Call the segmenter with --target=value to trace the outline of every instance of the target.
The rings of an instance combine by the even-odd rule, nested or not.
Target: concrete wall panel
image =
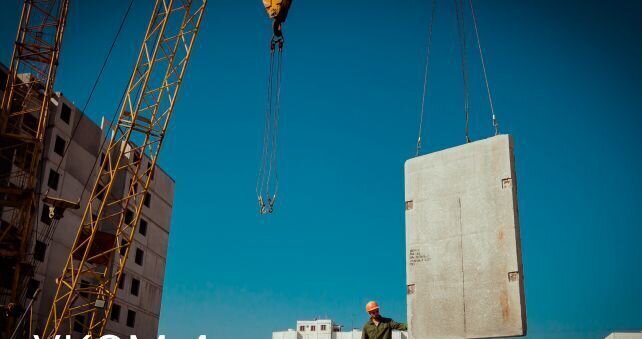
[[[409,339],[439,338],[476,338],[526,335],[526,321],[516,192],[516,183],[511,138],[506,134],[408,160],[405,167],[407,264]]]

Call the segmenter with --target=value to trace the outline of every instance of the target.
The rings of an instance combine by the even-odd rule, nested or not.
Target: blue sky
[[[362,306],[370,299],[378,299],[385,315],[404,322],[406,317],[403,188],[403,162],[414,154],[423,79],[426,32],[430,16],[430,0],[295,1],[285,28],[286,38],[280,143],[280,197],[273,216],[258,216],[254,190],[262,139],[270,27],[259,0],[251,1],[211,1],[178,102],[160,162],[176,180],[176,193],[160,328],[170,338],[189,338],[203,333],[216,338],[269,338],[272,331],[293,328],[296,320],[327,316],[347,326],[360,327],[366,319]],[[475,1],[482,42],[501,132],[514,135],[529,333],[529,338],[597,338],[615,330],[642,330],[642,179],[642,46],[640,1],[487,1]],[[453,2],[438,0],[424,139],[424,153],[442,149],[464,142],[463,96]],[[56,87],[80,106],[85,100],[128,1],[72,1]],[[101,115],[111,115],[130,74],[150,12],[149,2],[137,1],[87,113],[97,122]],[[471,134],[475,140],[492,134],[477,51],[470,48]],[[22,1],[5,1],[0,16],[0,61],[8,64]]]

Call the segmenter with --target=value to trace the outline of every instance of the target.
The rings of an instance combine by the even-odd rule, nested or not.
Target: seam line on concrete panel
[[[123,271],[131,276],[129,277],[134,277],[137,279],[141,282],[145,281],[146,282],[147,282],[154,287],[162,288],[162,285],[160,285],[154,282],[142,274],[138,272],[134,271],[130,269]]]
[[[137,312],[136,313],[148,315],[148,316],[159,317],[160,313],[158,314],[153,313],[146,309],[140,307],[139,305],[133,304],[125,300],[126,299],[117,298],[115,299],[121,307],[126,305],[128,310],[132,310]]]
[[[460,237],[460,246],[461,262],[462,284],[462,297],[463,311],[463,315],[464,337],[467,333],[466,324],[466,315],[465,282],[464,257],[463,242],[463,232],[462,217],[462,213],[461,198],[458,197],[459,213]]]
[[[158,199],[165,203],[165,204],[171,208],[173,207],[173,203],[168,202],[164,197],[164,196],[156,192],[158,191],[152,186],[154,184],[151,184],[149,189],[148,192],[153,193],[153,196],[151,196],[155,199]],[[147,207],[148,211],[149,210],[153,209],[153,207]],[[158,169],[159,167],[157,166],[156,168]]]
[[[162,258],[166,263],[167,258],[163,256],[155,251],[154,252],[153,246],[149,246],[146,244],[135,238],[134,237],[134,242],[133,240],[132,245],[136,244],[141,245],[138,247],[143,247],[146,253],[150,253],[156,256],[157,257]]]
[[[152,213],[145,213],[143,212],[142,216],[148,223],[148,227],[151,226],[153,226],[159,229],[164,233],[168,235],[169,235],[170,232],[166,230],[158,223],[153,221],[151,214]]]

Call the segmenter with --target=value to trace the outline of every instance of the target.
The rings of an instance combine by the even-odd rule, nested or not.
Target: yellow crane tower
[[[25,0],[23,7],[5,88],[0,108],[0,217],[0,268],[9,274],[0,276],[0,305],[19,309],[26,299],[27,281],[34,271],[34,262],[31,250],[34,244],[33,237],[38,231],[34,225],[38,196],[37,188],[39,168],[52,93],[69,4],[69,0]],[[8,336],[16,319],[11,317],[0,331],[0,335]]]
[[[134,236],[146,194],[153,179],[154,169],[201,22],[207,0],[156,0],[137,61],[127,87],[117,120],[112,123],[110,141],[104,152],[105,156],[99,165],[96,180],[87,202],[79,228],[61,276],[57,282],[57,290],[41,338],[53,338],[57,335],[71,334],[74,328],[82,328],[83,334],[97,339],[104,331]],[[123,180],[129,184],[122,195],[111,192]]]

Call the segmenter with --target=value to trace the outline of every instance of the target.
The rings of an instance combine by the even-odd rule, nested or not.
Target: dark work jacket
[[[366,323],[363,328],[362,339],[392,339],[392,330],[407,330],[407,325],[405,324],[398,323],[393,320],[389,318],[381,317],[378,326],[370,318]]]

